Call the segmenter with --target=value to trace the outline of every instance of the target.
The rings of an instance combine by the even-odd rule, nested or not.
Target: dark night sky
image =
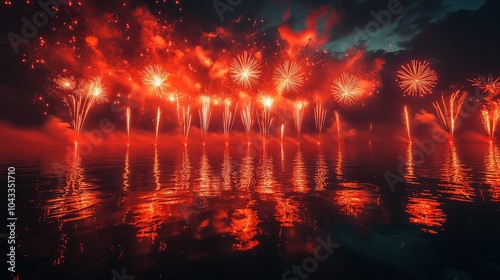
[[[409,99],[402,96],[394,77],[400,66],[412,59],[428,60],[440,77],[435,92],[445,92],[452,87],[461,87],[472,92],[468,79],[480,75],[500,76],[500,20],[498,16],[500,1],[492,0],[400,0],[401,13],[391,15],[391,21],[366,40],[354,40],[357,28],[364,30],[368,23],[374,20],[371,11],[377,12],[386,9],[390,0],[346,0],[324,1],[244,0],[230,12],[224,13],[225,19],[221,22],[211,1],[181,1],[177,4],[167,0],[167,3],[155,4],[156,1],[137,1],[127,2],[127,9],[147,5],[154,15],[161,11],[159,18],[171,21],[182,19],[184,23],[193,22],[192,33],[214,30],[218,25],[225,27],[242,15],[246,18],[266,20],[261,29],[272,38],[280,38],[277,29],[285,23],[298,33],[306,27],[306,16],[314,9],[327,6],[339,15],[339,21],[326,31],[326,23],[319,22],[318,31],[328,34],[321,47],[332,55],[343,56],[347,46],[355,45],[366,49],[369,59],[383,58],[386,62],[380,76],[382,83],[379,94],[370,98],[364,108],[352,108],[349,118],[354,124],[367,122],[358,114],[368,114],[374,122],[394,123],[400,114],[400,106]],[[11,6],[1,3],[1,42],[0,119],[21,126],[39,126],[45,121],[44,106],[33,102],[34,97],[45,93],[47,83],[59,69],[53,69],[51,62],[31,68],[30,59],[36,59],[39,51],[23,47],[18,55],[14,52],[7,38],[9,32],[19,32],[22,25],[21,17],[30,16],[40,9],[34,4],[15,4]],[[123,1],[88,1],[87,9],[77,17],[99,16],[107,13],[114,16],[114,11],[123,10]],[[64,7],[57,18],[51,19],[48,25],[42,28],[39,34],[50,40],[64,35],[63,31],[57,31],[57,25],[80,12]],[[424,108],[429,104],[419,99],[412,99],[415,108]],[[58,110],[52,107],[50,113],[57,114]],[[29,61],[22,63],[23,57]]]

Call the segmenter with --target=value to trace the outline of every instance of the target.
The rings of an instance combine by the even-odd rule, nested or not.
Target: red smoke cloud
[[[321,7],[313,10],[307,15],[304,29],[295,32],[292,27],[288,25],[283,25],[278,28],[278,31],[282,39],[283,39],[292,45],[304,45],[311,44],[320,46],[326,43],[330,37],[329,33],[335,24],[336,24],[340,21],[340,17],[337,12],[327,5]],[[284,20],[290,16],[290,12],[285,13]]]

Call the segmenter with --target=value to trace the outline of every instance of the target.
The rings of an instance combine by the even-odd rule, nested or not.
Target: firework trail
[[[130,126],[131,116],[131,112],[130,107],[127,107],[126,112],[126,120],[127,132],[128,142],[130,139]]]
[[[231,100],[225,98],[224,102],[223,123],[224,135],[225,135],[227,139],[232,128],[235,120],[238,104],[235,105],[234,114],[231,110]]]
[[[192,117],[191,114],[190,110],[190,106],[189,105],[187,106],[182,107],[182,113],[181,122],[182,134],[185,140],[185,144],[187,144],[187,141],[191,124]]]
[[[443,128],[453,137],[454,132],[456,127],[456,121],[464,101],[468,93],[457,91],[447,98],[441,96],[441,101],[434,101],[433,103],[437,116],[440,121]]]
[[[178,122],[179,127],[182,126],[182,118],[181,107],[179,101],[179,96],[180,94],[176,91],[172,93],[171,92],[168,98],[169,101],[173,103],[174,102],[175,102],[176,110],[176,114]]]
[[[500,119],[500,107],[499,103],[495,102],[492,102],[489,107],[491,107],[489,109],[485,106],[481,112],[482,114],[482,118],[483,124],[491,142],[494,138],[494,137],[498,123]]]
[[[285,126],[283,123],[281,126],[281,135],[280,140],[281,138],[281,144],[283,142],[284,136],[284,132]]]
[[[317,102],[314,109],[315,125],[321,135],[325,123],[327,111],[328,110],[324,108],[322,103],[321,102]]]
[[[261,101],[263,106],[263,109],[260,120],[258,117],[258,121],[261,134],[266,138],[269,134],[270,128],[274,119],[271,116],[271,111],[274,101],[275,100],[268,96],[265,97],[263,97]]]
[[[211,98],[208,96],[200,96],[201,105],[202,105],[199,111],[200,123],[200,128],[203,134],[207,134],[211,117]]]
[[[300,135],[302,127],[303,120],[305,108],[307,104],[306,102],[301,101],[297,101],[294,105],[293,115],[294,119],[295,128],[296,128],[298,142],[300,139]]]
[[[434,70],[429,67],[429,62],[425,61],[421,62],[421,61],[412,60],[409,64],[401,66],[401,70],[399,70],[397,75],[400,80],[399,83],[400,87],[406,95],[414,96],[418,95],[422,95],[431,93],[437,82],[437,76]]]
[[[278,67],[275,71],[274,78],[278,93],[281,94],[284,92],[297,92],[304,81],[303,74],[299,65],[294,62],[287,61]]]
[[[156,127],[156,136],[155,141],[156,141],[155,143],[159,142],[158,141],[159,130],[160,126],[161,113],[161,109],[159,106],[157,109]]]
[[[362,88],[359,79],[355,76],[344,72],[342,75],[335,79],[332,85],[332,93],[334,96],[335,100],[339,103],[347,106],[352,105],[361,97],[362,93]]]
[[[408,108],[405,104],[404,109],[404,120],[405,126],[407,131],[408,139],[411,143],[412,140],[411,135],[410,121],[410,118],[408,110]]]
[[[70,113],[73,129],[79,135],[83,129],[85,121],[90,110],[94,104],[103,103],[107,101],[105,90],[99,77],[94,78],[86,82],[78,84],[73,77],[59,77],[56,81],[57,87],[65,92],[62,98]]]
[[[251,54],[245,51],[242,55],[238,55],[236,59],[231,63],[230,77],[233,78],[234,82],[246,88],[251,88],[251,86],[256,84],[259,78],[261,73],[260,66],[257,61],[251,57]]]
[[[250,100],[248,100],[245,104],[241,111],[241,116],[242,122],[245,128],[245,131],[248,137],[251,131],[252,126],[254,122],[253,115],[253,106]]]
[[[340,144],[341,140],[341,119],[339,110],[337,110],[334,112],[335,116],[337,125],[337,133],[338,141]]]

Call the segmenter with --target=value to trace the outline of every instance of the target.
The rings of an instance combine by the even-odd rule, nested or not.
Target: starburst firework
[[[144,76],[143,81],[146,86],[159,97],[163,97],[165,93],[166,89],[169,85],[167,81],[170,74],[164,70],[162,66],[156,65],[152,66],[148,66],[144,71]]]
[[[419,61],[413,60],[408,64],[401,66],[401,70],[399,70],[397,75],[399,79],[399,83],[400,87],[406,95],[414,96],[427,94],[431,93],[435,86],[437,82],[437,76],[434,70],[429,67],[429,62],[425,61]]]
[[[294,62],[287,61],[278,67],[275,71],[274,79],[275,81],[278,93],[289,92],[297,92],[302,85],[304,80],[303,76],[303,72],[298,64]]]
[[[334,80],[332,87],[332,93],[334,96],[336,101],[344,105],[352,105],[361,97],[362,93],[362,88],[359,79],[355,76],[344,72],[341,76]]]
[[[232,79],[233,77],[234,82],[246,88],[251,88],[251,86],[256,84],[259,78],[261,73],[260,69],[260,65],[258,64],[257,60],[253,59],[249,53],[245,51],[242,55],[238,55],[236,59],[235,58],[231,65],[230,75]]]

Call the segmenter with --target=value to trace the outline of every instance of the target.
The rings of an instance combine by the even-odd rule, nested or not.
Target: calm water
[[[434,153],[422,159],[418,157],[418,147],[404,144],[384,145],[337,145],[324,146],[271,145],[265,148],[230,145],[186,146],[122,146],[102,145],[91,149],[39,148],[20,152],[15,156],[2,157],[2,166],[16,166],[17,238],[19,243],[16,264],[21,279],[131,279],[130,274],[137,279],[457,279],[500,279],[500,148],[486,144],[439,145]],[[384,176],[386,170],[398,174],[398,165],[404,178],[391,189]],[[329,239],[337,246],[333,249],[322,246]]]

